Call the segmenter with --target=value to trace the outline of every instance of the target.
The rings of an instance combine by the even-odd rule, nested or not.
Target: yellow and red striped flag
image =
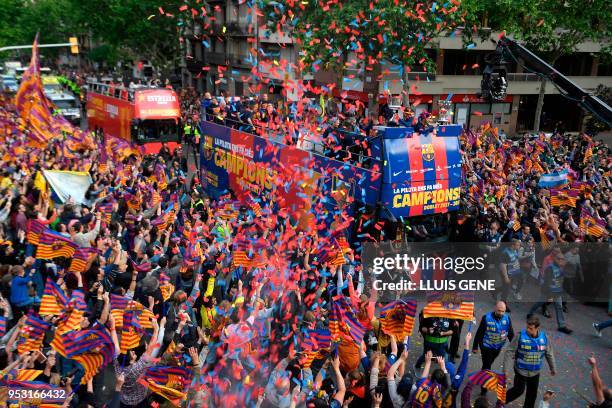
[[[51,324],[43,320],[32,315],[28,315],[24,325],[21,329],[19,335],[17,342],[17,347],[19,354],[21,354],[30,351],[35,351],[41,349],[45,333],[51,329]]]
[[[452,319],[467,320],[472,320],[474,316],[474,294],[467,292],[430,292],[427,296],[427,304],[423,310],[423,314],[425,318],[432,317],[440,317]]]
[[[38,34],[33,42],[32,54],[30,65],[24,73],[22,77],[20,86],[15,97],[15,105],[22,119],[26,124],[30,132],[27,134],[33,144],[39,146],[45,146],[47,141],[60,134],[59,128],[55,123],[52,111],[52,107],[45,94],[40,75],[40,70],[38,48]]]

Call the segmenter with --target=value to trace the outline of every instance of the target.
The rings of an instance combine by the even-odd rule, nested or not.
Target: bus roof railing
[[[147,86],[139,85],[133,88],[126,87],[122,84],[115,85],[107,83],[92,81],[87,81],[86,83],[89,88],[88,90],[108,96],[126,100],[132,102],[134,101],[134,97],[135,91],[139,90],[148,89],[167,89],[156,86]],[[112,95],[110,94],[112,89]]]

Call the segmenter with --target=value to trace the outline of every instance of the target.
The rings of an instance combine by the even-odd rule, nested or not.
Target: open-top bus
[[[152,88],[146,87],[131,89],[111,84],[89,82],[87,96],[87,115],[89,130],[99,131],[143,146],[146,153],[158,153],[162,143],[166,143],[172,151],[179,145],[181,137],[181,118],[180,107],[177,95],[173,90],[164,88]]]

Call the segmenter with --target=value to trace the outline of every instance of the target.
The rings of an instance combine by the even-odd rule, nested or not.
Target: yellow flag
[[[37,171],[34,181],[34,187],[40,191],[44,193],[47,189],[47,184],[45,179],[41,172],[42,171]]]

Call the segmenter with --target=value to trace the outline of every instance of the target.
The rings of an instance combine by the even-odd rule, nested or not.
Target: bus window
[[[179,141],[179,125],[172,119],[167,120],[145,120],[133,124],[132,129],[132,136],[137,142],[142,143],[160,141]]]

